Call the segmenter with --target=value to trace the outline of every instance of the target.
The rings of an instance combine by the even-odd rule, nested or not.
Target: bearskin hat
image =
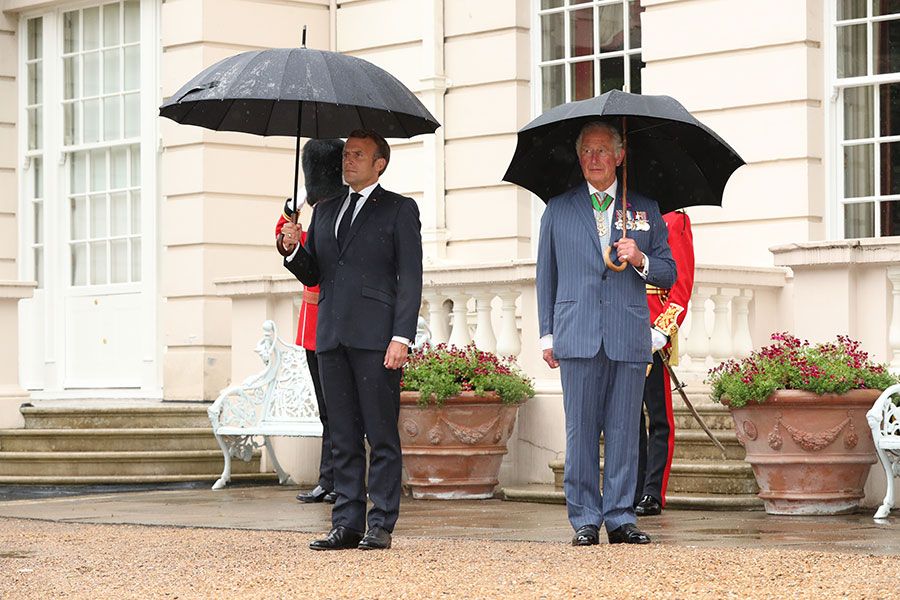
[[[302,165],[308,204],[312,206],[318,201],[336,196],[342,193],[344,184],[342,178],[342,154],[344,143],[341,139],[309,139],[304,146],[302,154]]]

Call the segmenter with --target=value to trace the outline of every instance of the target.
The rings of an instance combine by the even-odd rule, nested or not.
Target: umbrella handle
[[[628,266],[628,262],[623,262],[619,264],[613,263],[610,257],[611,251],[611,247],[607,246],[604,250],[604,254],[603,255],[606,266],[610,269],[617,272],[621,272]]]

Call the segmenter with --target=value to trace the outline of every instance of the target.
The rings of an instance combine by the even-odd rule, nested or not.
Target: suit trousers
[[[313,383],[319,414],[320,421],[323,427],[320,465],[318,485],[328,491],[332,491],[334,487],[333,472],[333,462],[331,440],[327,413],[318,365],[318,361],[315,351],[306,349],[306,356],[309,369]]]
[[[566,453],[564,477],[564,488],[569,519],[574,530],[586,525],[601,526],[605,521],[608,532],[626,524],[636,522],[633,505],[638,455],[638,424],[646,367],[645,363],[611,361],[602,347],[594,358],[559,359],[560,364],[566,427]],[[600,485],[599,446],[601,433],[605,440],[602,494]]]
[[[401,489],[402,458],[398,428],[400,369],[390,370],[383,367],[384,351],[363,350],[339,345],[336,349],[317,353],[325,398],[332,444],[334,489],[338,496],[332,512],[332,526],[343,526],[359,533],[376,526],[392,532],[398,517]],[[364,438],[368,440],[370,455],[368,475],[368,496],[373,504],[366,520],[366,455]]]
[[[643,403],[646,410],[646,421],[642,410],[640,414],[639,439],[639,455],[637,484],[635,496],[635,505],[645,495],[650,495],[664,505],[665,495],[674,447],[674,419],[671,392],[668,388],[668,380],[662,360],[658,353],[654,353],[654,362],[646,381],[643,396]]]

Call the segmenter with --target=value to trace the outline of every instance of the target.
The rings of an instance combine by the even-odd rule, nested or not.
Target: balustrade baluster
[[[709,353],[709,336],[706,325],[706,301],[709,297],[709,293],[705,289],[697,287],[693,291],[690,304],[691,318],[691,325],[687,334],[687,338],[682,351],[690,357],[692,366],[703,366]]]
[[[429,321],[429,326],[431,333],[431,341],[434,345],[447,342],[449,338],[448,311],[444,303],[445,296],[437,291],[428,291],[423,294],[428,303]]]
[[[495,295],[492,291],[481,291],[473,294],[476,301],[476,311],[477,313],[474,340],[475,346],[480,350],[490,352],[496,352],[497,342],[493,329],[491,318],[491,303]]]
[[[729,314],[729,303],[731,296],[724,293],[720,287],[719,291],[711,296],[714,304],[714,321],[713,330],[710,340],[710,354],[715,360],[720,361],[732,357],[733,352]]]
[[[749,323],[749,304],[752,298],[753,291],[749,289],[741,291],[737,296],[732,298],[733,328],[734,326],[733,345],[733,354],[735,358],[743,358],[749,356],[752,351],[753,347]]]
[[[471,338],[469,333],[467,317],[467,303],[469,296],[463,292],[456,292],[450,297],[453,302],[452,315],[452,327],[448,344],[459,348],[463,348],[471,343]]]
[[[502,302],[501,307],[501,317],[500,334],[497,346],[497,353],[503,356],[518,356],[521,351],[521,337],[516,320],[516,301],[520,293],[518,290],[509,290],[499,293]]]

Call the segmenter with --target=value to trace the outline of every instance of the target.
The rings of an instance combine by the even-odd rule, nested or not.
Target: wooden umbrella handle
[[[622,127],[623,131],[622,136],[624,157],[623,158],[623,178],[622,209],[620,223],[622,231],[621,239],[625,239],[627,235],[626,217],[627,213],[627,128],[626,117],[622,116]],[[628,264],[627,261],[617,264],[613,263],[610,257],[611,251],[611,247],[607,245],[604,251],[604,261],[607,267],[612,270],[618,272],[624,271]]]
[[[294,249],[288,250],[283,245],[284,234],[280,232],[276,238],[276,248],[280,255],[285,257],[289,256],[293,253]],[[297,218],[299,211],[295,210],[291,216],[290,215],[289,221],[295,224],[297,223]]]

